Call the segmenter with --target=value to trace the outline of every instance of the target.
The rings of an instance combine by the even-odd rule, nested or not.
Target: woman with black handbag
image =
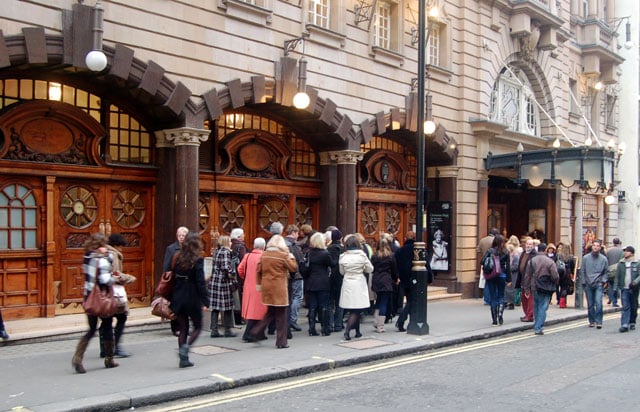
[[[83,259],[83,270],[85,275],[84,292],[85,302],[94,289],[109,290],[116,280],[112,272],[112,263],[107,250],[107,240],[103,233],[94,233],[85,243],[85,255]],[[72,359],[72,366],[77,373],[85,374],[86,371],[83,365],[83,357],[90,340],[95,334],[97,328],[98,316],[92,315],[87,309],[87,316],[89,327],[87,332],[78,343]],[[104,362],[105,368],[113,368],[119,365],[113,360],[115,344],[112,323],[113,317],[113,313],[109,316],[101,317],[101,321],[100,330],[104,340],[105,357]]]
[[[179,368],[190,367],[194,365],[189,359],[188,355],[190,346],[195,342],[202,330],[203,308],[209,305],[205,283],[204,274],[203,244],[198,233],[190,232],[186,237],[181,248],[176,257],[174,268],[175,283],[170,308],[175,313],[179,332],[178,338],[179,348]],[[189,319],[193,323],[193,328],[189,334]]]

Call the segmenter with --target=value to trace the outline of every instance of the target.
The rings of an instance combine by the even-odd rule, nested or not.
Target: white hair
[[[272,234],[281,235],[284,229],[283,224],[277,221],[270,224],[269,230]]]
[[[233,241],[233,239],[238,239],[244,236],[244,232],[242,228],[235,228],[231,230],[230,237]]]
[[[258,237],[254,239],[254,249],[258,249],[263,250],[265,249],[266,243],[265,239],[261,237]]]
[[[331,242],[332,240],[332,232],[330,229],[323,234],[324,236],[325,241]]]

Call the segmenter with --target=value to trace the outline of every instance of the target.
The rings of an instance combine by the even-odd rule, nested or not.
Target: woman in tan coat
[[[277,335],[276,342],[277,348],[288,348],[287,339],[287,309],[289,305],[288,292],[288,281],[289,273],[297,271],[297,263],[294,256],[290,253],[282,235],[273,235],[267,244],[267,248],[263,253],[256,272],[256,289],[262,292],[262,303],[268,307],[266,316],[250,330],[250,341],[258,341],[256,337],[271,321],[275,319]]]

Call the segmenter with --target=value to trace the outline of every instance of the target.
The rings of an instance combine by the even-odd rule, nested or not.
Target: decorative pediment
[[[368,187],[372,187],[402,190],[409,190],[408,183],[409,174],[407,161],[401,155],[391,152],[378,150],[374,150],[366,153],[361,163],[360,178],[360,183]]]
[[[254,177],[273,179],[289,179],[286,166],[291,153],[274,135],[258,130],[243,130],[229,135],[219,144],[222,154],[224,174],[235,176]]]

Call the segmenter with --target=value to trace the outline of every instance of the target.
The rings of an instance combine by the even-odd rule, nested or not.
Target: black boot
[[[229,310],[228,311],[224,311],[223,317],[224,321],[224,337],[236,337],[237,335],[233,330],[233,322],[234,320],[233,315],[233,311]]]
[[[104,358],[105,356],[105,351],[103,335],[102,329],[100,327],[99,332],[99,339],[100,355],[99,353],[100,358]]]
[[[503,323],[503,314],[505,307],[505,305],[504,304],[500,304],[498,307],[498,322],[501,326]]]
[[[188,352],[189,354],[189,346],[185,344],[185,345],[180,346],[179,351],[179,368],[191,367],[194,366],[194,362],[193,364],[189,359]]]
[[[497,307],[493,306],[491,306],[492,323],[492,325],[496,325],[498,324],[497,319]]]
[[[327,308],[322,308],[321,311],[321,315],[322,325],[321,329],[322,333],[322,336],[330,336],[331,333],[330,322],[331,311]]]
[[[211,338],[215,338],[222,337],[218,330],[219,311],[211,311],[211,316],[210,327],[211,331],[210,336]]]
[[[309,336],[318,336],[318,332],[316,330],[316,321],[317,311],[314,307],[313,309],[309,309],[308,317],[309,329]]]

